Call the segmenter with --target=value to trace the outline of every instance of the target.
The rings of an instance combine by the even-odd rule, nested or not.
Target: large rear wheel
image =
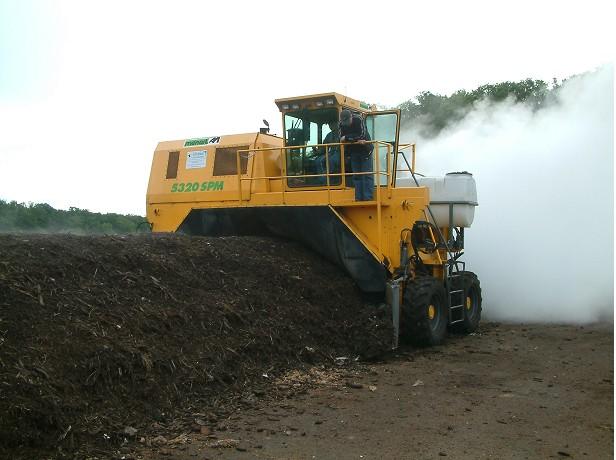
[[[416,278],[408,283],[405,289],[402,313],[402,325],[401,332],[404,339],[420,345],[437,345],[443,342],[447,334],[448,315],[445,290],[441,281],[432,277],[426,276]]]

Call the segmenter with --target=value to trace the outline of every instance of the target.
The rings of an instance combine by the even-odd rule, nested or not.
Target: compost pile
[[[246,400],[246,395],[267,387],[270,378],[306,363],[331,363],[338,356],[372,358],[386,351],[392,343],[387,311],[364,301],[350,279],[338,268],[295,243],[266,238],[161,236],[83,237],[64,235],[0,235],[0,453],[41,452],[59,456],[104,452],[123,442],[127,425],[145,433],[152,423],[181,419],[197,412],[214,419]]]

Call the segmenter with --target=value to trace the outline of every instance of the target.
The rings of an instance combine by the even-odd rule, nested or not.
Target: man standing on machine
[[[374,178],[373,174],[365,174],[373,172],[373,144],[369,143],[370,137],[366,129],[364,120],[360,114],[354,113],[347,109],[342,109],[340,116],[340,142],[349,143],[345,147],[345,152],[350,156],[351,162],[351,168],[353,173],[364,173],[362,174],[354,174],[353,177],[355,188],[355,201],[369,201],[373,199],[374,187]]]

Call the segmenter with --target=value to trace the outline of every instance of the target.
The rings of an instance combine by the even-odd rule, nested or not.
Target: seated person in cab
[[[367,131],[363,117],[357,113],[353,113],[347,109],[343,109],[340,115],[340,142],[349,143],[345,147],[345,155],[348,154],[351,160],[351,169],[353,173],[365,173],[373,171],[373,144],[367,142],[371,140]],[[355,189],[355,201],[368,201],[373,199],[374,187],[374,178],[373,174],[354,174],[353,178]]]
[[[340,161],[340,148],[338,145],[334,145],[327,148],[328,156],[327,163],[325,155],[326,147],[319,147],[315,148],[317,155],[317,170],[319,174],[327,174],[327,164],[329,162],[329,174],[339,174],[341,170]],[[339,127],[337,122],[329,122],[328,125],[330,132],[325,137],[322,142],[324,144],[339,143]],[[329,182],[332,185],[338,185],[341,181],[340,176],[332,176]],[[326,178],[324,177],[319,181],[326,185]]]

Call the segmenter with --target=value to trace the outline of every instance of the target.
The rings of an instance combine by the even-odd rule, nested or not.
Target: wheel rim
[[[438,331],[443,320],[441,308],[441,305],[438,298],[433,298],[430,302],[427,309],[427,315],[431,331],[436,333]]]
[[[467,295],[466,300],[466,316],[469,318],[473,318],[477,315],[478,307],[478,299],[477,290],[473,287],[471,287]]]

